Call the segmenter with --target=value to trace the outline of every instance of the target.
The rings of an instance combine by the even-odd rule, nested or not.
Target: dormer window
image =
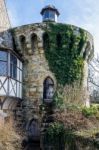
[[[59,12],[58,11],[54,6],[49,5],[47,6],[46,7],[42,9],[41,14],[43,16],[43,20],[44,22],[47,21],[52,21],[57,22],[57,17],[59,16]]]

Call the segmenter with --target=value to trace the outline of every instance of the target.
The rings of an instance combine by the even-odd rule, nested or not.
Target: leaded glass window
[[[44,19],[48,19],[55,20],[55,12],[50,10],[48,11],[49,10],[45,11],[43,18]]]
[[[0,52],[0,76],[6,76],[7,74],[7,52],[1,51]]]
[[[0,76],[6,76],[7,74],[7,62],[0,61]]]
[[[44,15],[44,19],[48,19],[49,17],[49,11],[45,11]]]
[[[11,55],[10,60],[10,76],[15,79],[17,78],[17,58],[13,55]]]
[[[7,61],[7,52],[1,51],[0,52],[0,61]]]
[[[52,11],[50,11],[49,14],[49,18],[54,20],[55,18],[55,13]]]
[[[0,94],[3,95],[13,96],[15,97],[22,98],[22,63],[14,54],[10,52],[10,50],[5,51],[1,50],[0,53],[0,87],[1,85],[0,90]]]

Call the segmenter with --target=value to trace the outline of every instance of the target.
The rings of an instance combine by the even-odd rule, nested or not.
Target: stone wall
[[[23,96],[24,102],[26,106],[26,118],[31,119],[33,118],[33,114],[37,114],[38,114],[37,107],[39,110],[39,105],[42,104],[43,100],[43,84],[45,79],[49,76],[51,77],[55,84],[56,86],[56,81],[54,76],[52,72],[50,72],[50,71],[47,60],[45,59],[43,46],[42,37],[44,31],[43,30],[43,26],[38,25],[34,25],[32,26],[25,26],[22,28],[16,28],[14,33],[16,44],[17,49],[22,56],[24,61],[23,64]],[[31,46],[31,36],[34,32],[37,36],[37,40],[38,44],[37,43],[37,48],[34,49],[34,52],[32,51]],[[24,50],[22,49],[20,41],[20,37],[21,35],[25,35],[24,36],[26,40],[26,45]],[[34,112],[35,110],[35,113]]]

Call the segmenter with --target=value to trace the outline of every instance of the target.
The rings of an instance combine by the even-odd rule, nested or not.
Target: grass
[[[0,150],[20,150],[21,142],[20,144],[21,140],[20,137],[15,131],[12,124],[14,123],[10,122],[5,124],[1,123],[3,124],[0,123]]]
[[[75,132],[76,135],[81,136],[87,138],[96,138],[96,135],[99,134],[99,128],[95,128],[91,129],[83,130]]]

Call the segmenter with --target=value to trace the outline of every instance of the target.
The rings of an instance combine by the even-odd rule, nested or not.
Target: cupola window
[[[52,21],[57,22],[57,19],[59,15],[60,15],[58,10],[52,5],[50,5],[46,6],[46,7],[42,9],[41,14],[43,18],[44,23],[46,21]]]
[[[44,19],[50,19],[54,21],[55,21],[55,15],[54,11],[45,11],[43,18]]]

